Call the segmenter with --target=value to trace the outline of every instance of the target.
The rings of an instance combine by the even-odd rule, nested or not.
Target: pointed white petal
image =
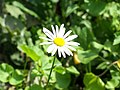
[[[44,43],[40,43],[40,45],[51,44],[54,42],[42,42]]]
[[[58,48],[59,47],[55,46],[53,52],[52,51],[52,56],[55,54]]]
[[[58,26],[56,24],[56,38],[58,35],[59,30],[58,32]]]
[[[77,46],[80,45],[79,43],[75,42],[66,42],[67,45]]]
[[[65,52],[64,52],[63,48],[61,48],[61,52],[64,58],[66,58]]]
[[[74,39],[78,37],[77,35],[72,35],[68,37],[64,40],[66,41],[69,41]]]
[[[70,56],[70,54],[68,50],[68,48],[67,48],[63,46],[64,47],[62,47],[65,53],[69,56]]]
[[[47,29],[45,28],[43,28],[43,32],[51,39],[53,40],[55,36]]]
[[[56,37],[56,34],[55,29],[53,25],[51,25],[52,29],[52,31],[55,37]]]
[[[65,38],[69,35],[71,35],[69,34],[73,31],[70,30],[62,37]]]
[[[53,43],[52,45],[51,45],[47,48],[47,52],[50,53],[54,50],[55,46]]]
[[[65,32],[64,24],[63,23],[60,27],[60,30],[58,34],[58,37],[63,37],[63,36]]]
[[[48,40],[49,41],[53,41],[51,39],[44,37],[38,37],[41,39]]]
[[[58,54],[60,58],[61,56],[61,50],[59,46],[58,48]]]
[[[64,46],[71,56],[73,56],[73,53],[65,46]]]
[[[66,47],[73,51],[76,51],[76,49],[71,46],[67,45],[66,46]]]

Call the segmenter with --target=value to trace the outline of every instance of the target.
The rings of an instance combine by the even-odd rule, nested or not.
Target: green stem
[[[98,75],[100,77],[104,75],[110,68],[112,66],[118,62],[116,61],[112,63],[111,63],[106,70],[102,73]]]
[[[88,74],[88,65],[87,66],[86,64],[85,69]]]
[[[54,65],[55,61],[55,56],[54,59],[52,63],[52,68],[51,66],[50,72],[48,78],[46,88],[49,84],[49,81],[51,76]]]
[[[91,72],[91,62],[89,62],[88,67],[89,72]]]
[[[25,75],[25,70],[27,66],[28,57],[27,56],[25,61],[24,68],[24,73]]]

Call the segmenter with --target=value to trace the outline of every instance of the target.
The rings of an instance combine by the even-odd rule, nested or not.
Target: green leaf
[[[25,90],[29,90],[29,86],[27,86],[26,85]]]
[[[21,71],[16,69],[12,74],[11,78],[9,79],[9,83],[12,85],[17,85],[21,83],[22,83],[23,79],[24,79],[23,75]]]
[[[119,73],[116,69],[114,70],[110,70],[111,77],[112,77],[110,81],[107,81],[106,85],[104,86],[108,89],[114,89],[119,86],[120,76],[120,71]]]
[[[62,66],[58,66],[53,69],[58,73],[63,74],[67,73],[66,72],[66,71],[64,67]]]
[[[120,36],[117,36],[114,40],[113,45],[116,45],[120,43]]]
[[[79,37],[81,46],[86,50],[87,50],[90,43],[95,40],[95,38],[93,32],[89,31],[91,30],[85,27],[84,28],[83,27],[81,31],[80,29],[79,35],[78,33]]]
[[[42,69],[45,70],[50,69],[52,65],[53,61],[54,58],[55,58],[55,63],[54,64],[57,68],[57,66],[61,66],[62,64],[61,63],[56,57],[49,57],[44,55],[44,57],[43,55],[41,59],[40,59],[42,63]]]
[[[104,46],[103,45],[93,41],[91,44],[92,50],[97,52],[98,54],[99,52]]]
[[[19,8],[29,14],[39,19],[39,17],[36,13],[29,9],[24,6],[22,6],[24,5],[19,2],[15,1],[14,0],[13,5]]]
[[[110,70],[110,71],[112,78],[117,79],[115,80],[120,80],[120,71],[119,73],[117,69],[115,70]]]
[[[70,74],[67,73],[62,75],[63,74],[56,73],[56,88],[60,89],[61,87],[61,89],[66,88],[68,87],[71,81]]]
[[[109,81],[106,82],[108,83],[104,86],[108,89],[115,89],[115,87],[119,85],[119,81],[116,79],[112,79]]]
[[[44,90],[40,85],[34,84],[27,90]]]
[[[102,70],[107,68],[108,66],[109,64],[110,66],[110,62],[106,61],[101,63],[97,66],[96,70],[97,69],[102,69]]]
[[[39,60],[40,56],[30,47],[26,45],[20,45],[22,46],[18,46],[18,50],[19,49],[23,52],[27,54],[27,56],[29,56],[32,60],[36,61]]]
[[[14,30],[23,30],[25,27],[22,21],[21,20],[9,15],[9,17],[8,15],[5,19],[5,26],[12,32],[10,33],[14,33]],[[12,24],[11,22],[12,20]],[[17,33],[17,32],[16,31],[16,33]],[[11,38],[12,38],[12,37],[11,36]]]
[[[66,17],[67,17],[78,8],[79,8],[78,5],[74,5],[74,4],[70,6],[69,5],[66,11]]]
[[[96,76],[92,73],[86,73],[84,77],[85,90],[94,90],[92,89],[97,90],[99,89],[100,90],[105,90],[104,83],[98,76]]]
[[[12,5],[6,4],[6,8],[7,12],[8,12],[13,16],[17,18],[19,17],[20,14],[23,18],[23,15],[25,17],[24,13],[17,7],[16,7]]]
[[[8,80],[11,74],[14,70],[12,66],[8,65],[9,64],[2,63],[0,66],[0,78],[1,76],[0,81],[4,82],[8,82]]]
[[[86,64],[98,57],[98,54],[94,52],[91,50],[84,51],[80,50],[78,50],[78,57],[81,62],[82,63]]]
[[[91,30],[92,28],[91,22],[88,20],[83,20],[79,23],[85,25],[87,28]]]
[[[79,71],[73,66],[69,66],[71,67],[66,68],[67,71],[74,74],[79,75],[80,74]]]
[[[102,14],[105,8],[106,4],[107,3],[97,0],[88,0],[91,2],[83,4],[82,7],[84,9],[89,13],[94,16],[97,16]]]
[[[104,45],[104,49],[109,51],[110,52],[114,55],[117,55],[119,51],[119,45],[113,45],[113,42],[112,42],[108,40],[107,40]]]
[[[3,28],[5,25],[4,17],[3,19],[0,15],[0,24]]]

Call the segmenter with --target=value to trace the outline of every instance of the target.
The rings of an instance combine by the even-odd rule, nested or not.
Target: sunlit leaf
[[[14,70],[12,66],[8,65],[9,64],[2,63],[0,66],[0,78],[1,76],[0,81],[4,82],[8,82],[10,76]]]
[[[27,13],[39,19],[39,16],[33,11],[27,8],[22,4],[20,2],[14,1],[13,4],[14,5]]]
[[[108,89],[115,89],[116,85],[117,87],[119,83],[119,81],[115,79],[110,79],[112,80],[106,82],[108,83],[104,86]]]
[[[67,73],[66,72],[65,68],[61,66],[58,66],[53,69],[58,73],[63,74]]]
[[[40,56],[38,55],[37,54],[34,50],[26,45],[22,45],[18,47],[21,51],[27,54],[27,56],[28,56],[34,60],[35,61],[39,60]]]
[[[18,70],[15,70],[12,74],[11,78],[9,79],[9,83],[12,85],[17,85],[21,83],[22,83],[22,82],[24,78],[22,72]]]
[[[94,90],[99,90],[97,89],[101,90],[105,90],[104,83],[100,78],[92,73],[86,73],[84,77],[84,81],[85,87],[86,90],[93,90],[94,87]]]
[[[110,62],[106,61],[101,63],[97,66],[97,69],[106,69],[110,64]]]
[[[78,6],[76,5],[71,5],[73,6],[69,6],[66,11],[66,18],[68,16],[78,8]]]
[[[69,66],[71,67],[66,68],[67,71],[74,74],[79,75],[80,74],[79,71],[73,66]]]
[[[12,5],[6,4],[6,8],[7,12],[8,12],[13,16],[17,18],[21,15],[23,17],[24,16],[25,18],[24,14],[19,8]]]
[[[113,45],[116,45],[120,43],[120,36],[117,36],[114,40]]]
[[[90,50],[85,51],[79,50],[78,51],[78,58],[82,61],[80,62],[86,64],[98,57],[98,54]]]
[[[120,72],[117,72],[117,70],[110,70],[111,75],[112,77],[110,81],[107,81],[106,85],[104,86],[108,89],[114,89],[119,86],[120,74]]]

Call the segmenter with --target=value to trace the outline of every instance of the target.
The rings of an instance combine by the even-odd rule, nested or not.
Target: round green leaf
[[[92,89],[97,90],[105,90],[104,83],[98,76],[96,76],[92,73],[86,73],[84,77],[85,90],[94,90]]]
[[[16,70],[12,73],[12,77],[9,79],[9,83],[12,85],[17,85],[21,83],[22,83],[23,79],[24,79],[23,75],[20,70]]]
[[[4,63],[0,65],[0,78],[1,76],[0,81],[4,82],[8,82],[8,80],[10,76],[10,75],[13,71],[14,70],[13,67],[7,64]]]
[[[69,85],[71,80],[70,75],[71,74],[65,73],[67,74],[62,74],[56,73],[56,87],[60,89],[61,88],[67,88]]]

